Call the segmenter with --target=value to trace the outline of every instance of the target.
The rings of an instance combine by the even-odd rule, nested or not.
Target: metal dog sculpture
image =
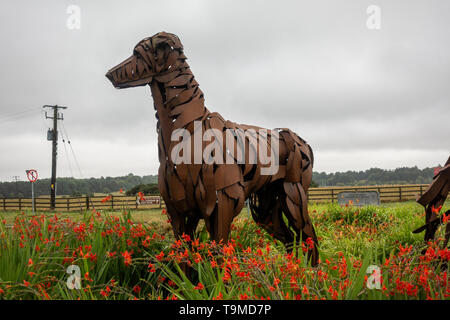
[[[417,198],[417,202],[425,207],[426,211],[425,210],[426,216],[425,217],[426,223],[425,225],[413,231],[413,233],[419,233],[425,231],[424,240],[427,242],[434,239],[435,234],[440,224],[444,223],[444,217],[450,215],[450,209],[444,214],[439,217],[437,216],[438,208],[443,205],[450,191],[450,157],[449,157],[444,167],[440,169],[438,173],[434,176],[433,181],[423,195]],[[450,222],[446,224],[445,240],[442,247],[446,247],[450,238]]]
[[[233,218],[242,210],[246,199],[250,199],[251,212],[254,220],[276,238],[284,243],[288,249],[292,247],[294,240],[302,240],[307,243],[308,255],[312,265],[318,264],[317,238],[307,210],[307,191],[312,179],[313,153],[311,148],[304,140],[288,129],[266,130],[266,136],[258,131],[263,128],[238,124],[224,119],[217,113],[212,113],[204,106],[204,96],[187,63],[182,44],[177,36],[169,33],[162,32],[138,42],[133,51],[133,55],[109,71],[106,76],[116,88],[124,88],[149,85],[153,96],[157,122],[159,160],[160,164],[158,175],[159,189],[165,202],[175,236],[180,237],[184,234],[193,236],[200,219],[204,219],[208,231],[212,240],[227,242]],[[216,135],[215,140],[221,147],[210,154],[225,161],[216,163],[196,162],[193,142],[189,145],[191,149],[185,149],[182,156],[194,160],[188,163],[175,162],[172,155],[179,141],[173,141],[173,136],[177,129],[195,135],[197,131],[205,132],[210,129],[217,133],[223,133],[227,130],[234,132],[231,139],[234,144],[234,148],[225,147],[225,138],[221,139]],[[277,161],[279,170],[273,174],[262,174],[262,170],[267,169],[267,165],[259,161],[251,162],[248,155],[254,146],[254,140],[258,139],[267,150],[274,151],[272,140],[276,135],[278,146]],[[239,162],[239,142],[242,150],[246,150],[245,161]],[[200,153],[204,152],[208,147],[205,141],[200,141]],[[245,135],[245,131],[252,131],[256,134]]]

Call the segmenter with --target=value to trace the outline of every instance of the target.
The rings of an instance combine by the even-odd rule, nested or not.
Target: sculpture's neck
[[[194,78],[187,63],[184,61],[180,67],[169,73],[162,75],[156,76],[150,85],[156,112],[159,149],[159,154],[160,160],[167,161],[169,156],[169,149],[171,142],[171,137],[172,133],[175,129],[184,128],[195,120],[205,117],[210,112],[205,108],[203,94]]]

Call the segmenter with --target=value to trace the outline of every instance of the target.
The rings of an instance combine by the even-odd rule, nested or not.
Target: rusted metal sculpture
[[[439,170],[435,175],[432,182],[423,195],[417,198],[417,202],[424,206],[426,210],[426,217],[425,215],[426,224],[413,232],[418,233],[425,231],[424,239],[427,242],[434,239],[435,234],[440,224],[444,223],[444,217],[450,216],[450,210],[438,217],[438,208],[443,205],[450,191],[450,156],[444,167]],[[450,235],[450,223],[447,223],[446,227],[445,236],[443,247],[446,247],[449,241]]]
[[[312,177],[313,155],[311,147],[302,139],[289,129],[266,130],[267,136],[259,133],[260,127],[239,124],[226,120],[218,113],[209,111],[205,106],[204,96],[187,63],[182,44],[177,36],[169,33],[162,32],[138,42],[133,51],[133,55],[109,71],[106,75],[116,88],[123,88],[150,85],[157,117],[158,147],[160,165],[158,175],[159,188],[166,205],[175,236],[179,238],[183,234],[193,235],[200,219],[204,219],[211,239],[227,242],[233,218],[239,214],[244,205],[245,200],[249,198],[252,215],[255,221],[290,248],[294,241],[301,239],[308,244],[308,255],[313,266],[318,263],[317,238],[307,210],[307,193]],[[278,140],[278,172],[265,176],[261,171],[268,166],[259,162],[251,163],[246,153],[245,161],[240,164],[237,148],[226,148],[225,141],[216,137],[216,142],[220,143],[221,148],[213,153],[221,152],[224,163],[208,163],[195,161],[196,154],[182,154],[193,160],[189,163],[180,163],[171,158],[178,141],[172,140],[175,130],[184,129],[194,137],[198,129],[202,132],[215,128],[220,134],[230,129],[237,135],[232,138],[235,147],[239,142],[245,141],[241,147],[247,151],[253,147],[252,139],[257,138],[264,142],[265,148],[272,150],[272,138],[276,136]],[[248,130],[258,131],[255,136],[239,136]],[[206,141],[200,141],[201,146],[200,153],[204,152],[207,147]],[[190,146],[195,151],[194,142]]]

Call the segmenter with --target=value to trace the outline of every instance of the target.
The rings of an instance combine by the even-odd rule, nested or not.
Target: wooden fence
[[[337,195],[341,192],[356,191],[354,192],[375,191],[379,193],[381,202],[397,202],[411,200],[415,200],[417,195],[422,195],[429,185],[427,184],[415,184],[413,185],[388,185],[366,186],[338,187],[310,188],[308,193],[309,201],[312,202],[337,202]]]
[[[112,195],[107,198],[103,196],[63,197],[57,197],[55,200],[55,211],[81,211],[93,209],[100,210],[111,210],[132,209],[146,209],[161,208],[165,207],[164,202],[160,196],[144,196],[145,200],[143,202],[138,196]],[[7,211],[13,211],[32,210],[32,198],[0,198],[0,210]],[[35,200],[35,207],[36,211],[50,211],[50,197],[37,197]]]
[[[160,196],[145,196],[145,201],[141,201],[138,196],[112,195],[106,202],[104,196],[64,197],[57,197],[55,211],[81,211],[93,209],[100,210],[110,210],[133,209],[137,210],[144,209],[148,209],[165,208],[164,202]],[[411,200],[415,200],[417,195],[422,195],[429,185],[425,184],[417,184],[415,185],[390,185],[350,187],[330,187],[310,188],[308,193],[309,201],[314,203],[329,202],[337,202],[337,196],[340,192],[347,191],[379,191],[381,202],[394,202]],[[0,198],[0,210],[7,211],[19,211],[32,209],[32,198]],[[35,209],[38,211],[50,211],[50,197],[39,197],[35,199]]]

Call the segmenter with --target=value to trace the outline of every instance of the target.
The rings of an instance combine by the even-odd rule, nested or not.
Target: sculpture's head
[[[114,67],[107,72],[106,76],[116,88],[126,88],[139,86],[143,86],[152,82],[154,76],[170,72],[176,68],[180,58],[184,61],[186,58],[183,54],[183,47],[178,37],[172,33],[160,32],[151,37],[143,39],[135,47],[131,56],[118,65]]]

